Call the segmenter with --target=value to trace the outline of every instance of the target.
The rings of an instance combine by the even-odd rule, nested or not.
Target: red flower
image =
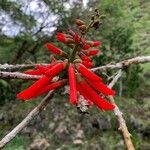
[[[78,64],[77,67],[78,71],[86,78],[90,80],[97,81],[102,81],[102,78],[101,78],[95,74],[91,71],[86,68],[86,67],[81,64]]]
[[[85,90],[84,92],[84,90],[78,82],[77,87],[77,89],[81,95],[86,99],[84,100],[87,100],[89,106],[92,106],[93,104],[93,102],[89,100],[89,98],[86,92]]]
[[[74,32],[70,28],[67,33],[58,32],[56,37],[59,41],[64,43],[67,47],[72,48],[73,52],[64,52],[59,48],[50,43],[47,43],[46,46],[51,53],[50,60],[51,64],[47,65],[37,65],[37,68],[34,70],[25,71],[24,73],[34,75],[41,75],[41,78],[35,82],[29,87],[18,94],[17,93],[17,98],[20,99],[27,100],[41,95],[47,92],[58,88],[64,85],[67,81],[67,76],[69,80],[70,92],[70,96],[69,100],[71,104],[76,105],[81,102],[82,105],[82,100],[86,100],[89,106],[95,104],[99,108],[105,110],[112,110],[114,107],[114,105],[110,103],[103,98],[98,95],[99,92],[106,96],[110,95],[114,96],[115,92],[108,87],[102,82],[102,78],[98,76],[87,68],[93,67],[93,63],[91,57],[98,54],[100,50],[96,49],[89,50],[89,48],[94,47],[101,45],[100,41],[90,41],[86,39],[85,34],[88,30],[86,24],[81,20],[77,19],[76,22],[77,26],[81,33]],[[61,80],[51,83],[52,79],[58,75]],[[85,98],[78,102],[77,92]],[[63,56],[61,60],[55,59],[55,55]],[[61,71],[63,73],[60,75]],[[89,28],[93,26],[89,26]],[[64,59],[65,56],[65,61]],[[77,74],[77,79],[76,77]]]
[[[48,49],[50,51],[55,54],[62,56],[66,55],[65,54],[65,52],[64,52],[60,49],[53,45],[49,43],[47,43],[46,46]]]
[[[85,67],[89,68],[93,67],[93,63],[91,62],[86,61],[82,61],[82,63]]]
[[[45,76],[49,76],[53,77],[57,75],[59,73],[65,68],[66,64],[65,62],[60,62],[62,63],[59,63],[55,65],[43,74],[47,75]]]
[[[95,49],[91,50],[85,50],[82,52],[89,56],[92,55],[97,55],[100,51],[98,49]]]
[[[76,81],[75,72],[73,64],[70,64],[69,67],[68,72],[69,78],[70,92],[70,102],[71,104],[75,104],[76,106],[77,102],[76,87]]]
[[[84,55],[81,54],[80,58],[84,61],[91,62],[91,58],[83,54]]]
[[[43,65],[37,65],[37,69],[35,70],[31,70],[23,72],[26,74],[33,75],[40,75],[44,74],[44,72],[48,70],[47,68],[42,66]]]
[[[44,76],[42,78],[37,81],[32,85],[28,88],[24,90],[18,94],[17,93],[17,98],[20,99],[21,99],[25,100],[30,99],[36,96],[37,94],[37,93],[41,92],[42,89],[49,84],[49,83],[52,79],[52,77],[48,77]]]
[[[110,88],[100,81],[98,81],[88,80],[88,81],[94,89],[98,91],[99,92],[100,92],[105,95],[107,96],[110,95],[114,96],[115,95],[115,91],[111,90]]]
[[[79,82],[79,83],[83,89],[85,89],[86,92],[90,100],[99,108],[105,110],[110,110],[114,109],[115,106],[112,104],[108,102],[97,94],[86,82],[82,80],[82,81]]]
[[[90,48],[90,45],[88,44],[84,44],[83,46],[83,50],[84,48],[85,50]]]
[[[45,86],[42,90],[34,95],[34,97],[40,96],[41,95],[47,92],[58,88],[62,86],[66,83],[67,79],[63,79],[58,81]],[[33,98],[33,97],[32,96],[32,98]]]
[[[93,41],[93,46],[96,47],[101,45],[101,42],[99,41],[95,41],[94,43]]]
[[[77,34],[79,33],[75,33],[74,38],[75,43],[79,43],[80,39],[79,35]]]

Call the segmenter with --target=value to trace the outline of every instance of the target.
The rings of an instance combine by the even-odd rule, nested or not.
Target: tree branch
[[[104,71],[108,69],[120,69],[126,66],[130,66],[128,65],[132,64],[145,63],[150,62],[150,56],[140,56],[133,58],[129,59],[113,64],[109,64],[102,66],[90,69],[93,71],[99,71],[97,70],[103,71],[104,69]],[[39,64],[16,64],[16,65],[2,64],[4,65],[0,64],[0,70],[10,70],[8,71],[12,70],[23,69],[28,69],[36,66],[37,65]],[[43,65],[49,65],[47,64],[40,64]]]
[[[19,79],[32,80],[36,80],[40,79],[41,76],[35,75],[30,75],[18,72],[6,72],[0,71],[0,78],[8,78]]]
[[[115,105],[115,109],[113,110],[115,115],[116,115],[117,119],[119,123],[119,130],[121,131],[124,138],[124,141],[126,146],[128,150],[135,150],[135,149],[130,136],[131,136],[131,135],[128,130],[126,123],[123,117],[123,113],[121,112],[119,108],[115,103],[115,101],[113,97],[111,96],[108,97],[112,104],[113,103]],[[108,85],[111,89],[114,85],[122,75],[122,71],[120,69],[117,75],[116,75],[112,81],[112,82]]]
[[[0,149],[1,149],[14,138],[15,138],[18,133],[24,128],[25,128],[32,119],[38,115],[39,115],[40,112],[47,106],[49,102],[52,98],[54,93],[52,92],[54,91],[52,91],[48,93],[47,96],[44,97],[41,103],[30,112],[23,121],[19,124],[10,132],[0,141]]]
[[[150,62],[150,56],[141,56],[137,57],[129,59],[119,62],[115,64],[109,64],[102,66],[91,69],[93,71],[104,71],[110,69],[122,69],[122,68],[130,65],[133,64],[145,63]]]

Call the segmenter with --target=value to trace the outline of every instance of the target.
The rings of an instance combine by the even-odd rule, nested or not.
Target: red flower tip
[[[65,51],[64,53],[62,50],[55,46],[49,43],[47,43],[46,46],[49,51],[53,53],[61,56],[65,55]]]
[[[101,44],[101,42],[100,41],[97,41],[93,42],[93,45],[94,47],[102,45]]]
[[[87,94],[84,90],[80,85],[78,82],[77,87],[77,89],[82,96],[83,96],[85,100],[87,100],[89,107],[93,105],[93,102],[89,100],[89,98]]]
[[[56,37],[58,41],[62,42],[66,42],[66,37],[63,35],[57,35]]]
[[[86,78],[90,80],[98,81],[102,81],[102,78],[101,78],[95,74],[91,71],[81,64],[78,64],[77,67],[78,71]]]
[[[97,94],[85,81],[80,81],[80,83],[79,83],[81,86],[86,92],[90,100],[99,108],[103,110],[111,110],[115,108],[115,106],[104,99]]]
[[[76,79],[74,65],[73,64],[69,64],[68,72],[69,78],[70,92],[70,102],[71,104],[75,104],[76,106],[77,102],[77,98],[76,91],[77,93],[76,88]]]
[[[93,67],[93,63],[89,61],[82,61],[82,63],[85,67],[89,68]]]
[[[45,88],[44,86],[42,90],[41,88],[41,91],[37,93],[35,93],[34,97],[40,96],[41,95],[47,92],[58,88],[62,86],[66,83],[67,79],[63,79],[58,81],[45,86]],[[33,97],[32,96],[32,98],[33,98]]]
[[[18,94],[17,93],[17,98],[20,99],[27,100],[32,98],[36,96],[37,94],[37,93],[41,92],[41,91],[45,86],[49,84],[49,82],[53,79],[50,77],[43,76],[42,78],[37,81],[32,85],[28,88],[24,90]]]
[[[85,55],[81,55],[80,58],[85,61],[90,62],[91,62],[91,58]]]
[[[89,80],[88,81],[94,89],[103,94],[107,96],[110,95],[114,96],[115,95],[115,91],[111,89],[106,85],[100,81],[96,82],[98,81]]]
[[[90,56],[90,55],[94,56],[92,55],[97,55],[100,51],[98,49],[94,49],[92,50],[87,50],[83,51],[85,54]]]
[[[83,50],[84,48],[85,50],[90,48],[90,45],[88,44],[84,44],[83,46]]]
[[[28,70],[23,72],[23,73],[31,75],[42,75],[42,72],[38,69],[34,70]]]
[[[79,35],[77,34],[79,33],[75,33],[74,38],[75,43],[79,43],[80,39]]]
[[[46,76],[50,76],[53,77],[57,75],[59,73],[64,69],[65,69],[66,65],[66,62],[62,62],[60,63],[55,64],[52,68],[51,68],[47,71],[45,73]]]

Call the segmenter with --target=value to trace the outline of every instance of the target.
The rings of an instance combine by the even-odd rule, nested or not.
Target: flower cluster
[[[95,105],[99,108],[103,110],[110,110],[114,109],[114,105],[108,102],[105,97],[110,95],[113,96],[115,95],[115,92],[104,84],[101,77],[98,76],[89,69],[94,66],[91,58],[99,53],[99,49],[97,47],[101,45],[101,42],[97,41],[90,41],[85,38],[85,33],[88,31],[92,24],[90,26],[86,26],[82,20],[76,19],[76,24],[81,34],[79,34],[70,29],[66,33],[58,32],[56,37],[58,41],[63,42],[67,46],[73,50],[67,53],[62,50],[54,45],[50,43],[46,43],[46,48],[51,52],[53,56],[57,55],[61,57],[59,60],[53,59],[50,64],[45,66],[37,65],[37,68],[34,70],[30,70],[23,72],[31,75],[41,75],[41,78],[33,84],[28,88],[17,94],[17,99],[28,100],[34,98],[43,94],[47,92],[61,87],[68,84],[70,88],[69,93],[70,97],[69,100],[72,105],[78,105],[79,101],[78,98],[82,95],[87,102],[88,106]],[[54,83],[52,79],[57,76],[60,78]],[[60,76],[59,76],[61,72],[64,73]]]

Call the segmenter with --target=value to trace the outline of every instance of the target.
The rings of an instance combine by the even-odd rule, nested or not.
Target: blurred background
[[[150,0],[0,0],[0,65],[5,63],[12,64],[39,63],[48,63],[50,55],[44,46],[45,43],[49,41],[60,47],[68,52],[68,48],[61,44],[54,38],[57,31],[65,31],[69,28],[75,29],[74,22],[75,18],[82,18],[87,24],[95,7],[98,8],[101,13],[107,15],[100,27],[87,36],[91,39],[102,41],[101,51],[101,55],[94,58],[95,66],[103,65],[142,55],[150,55]],[[43,150],[47,149],[52,150],[121,150],[125,149],[122,137],[118,130],[118,124],[113,112],[102,112],[94,108],[90,109],[86,115],[78,112],[76,108],[69,105],[67,96],[56,94],[50,105],[34,120],[11,142],[6,146],[5,150],[24,150],[28,149]],[[124,73],[122,77],[114,87],[117,92],[116,101],[117,104],[123,112],[130,132],[132,135],[132,139],[137,150],[150,150],[150,73],[150,64],[144,64],[142,65],[133,65],[124,69]],[[6,80],[0,79],[0,138],[7,134],[14,127],[41,101],[41,96],[34,101],[24,103],[16,100],[16,94],[23,89],[32,83],[21,80],[8,79]],[[105,78],[105,83],[109,83],[108,77],[112,76],[117,70],[110,70],[104,73],[96,72]],[[61,90],[56,92],[61,93]]]

